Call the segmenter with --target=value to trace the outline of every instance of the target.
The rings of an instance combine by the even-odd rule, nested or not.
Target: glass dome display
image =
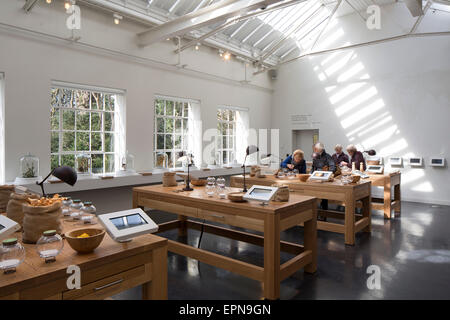
[[[167,154],[162,152],[158,152],[156,155],[155,160],[155,168],[158,169],[166,169],[168,166],[168,158]]]
[[[134,168],[135,157],[127,151],[126,154],[121,157],[121,165],[120,170],[123,171],[133,172],[135,171]]]
[[[36,244],[36,249],[40,257],[44,259],[46,264],[47,263],[56,261],[56,256],[60,253],[63,248],[64,244],[61,236],[55,232],[57,230],[48,230],[43,232],[43,234],[38,240]]]
[[[62,201],[62,214],[65,216],[69,216],[71,212],[71,210],[70,208],[73,202],[72,201],[71,197],[64,197]]]
[[[70,206],[70,218],[73,220],[79,220],[81,215],[81,210],[83,206],[82,201],[78,199],[74,199],[73,198],[72,203]]]
[[[83,154],[80,154],[76,155],[75,162],[76,170],[78,174],[91,174],[92,166],[92,159],[90,155],[82,153]]]
[[[6,274],[15,272],[17,267],[24,261],[25,257],[25,248],[18,242],[17,238],[11,238],[3,241],[0,250],[0,269]]]
[[[20,178],[37,178],[39,175],[39,158],[33,155],[29,154],[20,158]]]

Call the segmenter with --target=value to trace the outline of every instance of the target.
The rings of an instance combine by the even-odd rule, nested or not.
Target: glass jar
[[[207,179],[206,192],[209,197],[210,197],[214,196],[215,192],[215,178],[213,177],[208,177]]]
[[[121,157],[121,166],[120,170],[123,171],[134,171],[134,163],[135,157],[127,151],[126,154]]]
[[[157,169],[164,169],[168,167],[168,158],[167,154],[162,152],[158,152],[155,157],[155,163],[154,167]]]
[[[71,197],[65,197],[63,201],[62,199],[62,212],[63,216],[70,216],[71,212],[71,206],[73,202],[72,201]]]
[[[17,267],[24,261],[25,257],[25,248],[18,242],[17,238],[11,238],[3,241],[0,250],[0,269],[6,274],[15,272]]]
[[[39,238],[36,244],[36,249],[40,257],[44,259],[46,264],[48,263],[56,261],[56,257],[61,251],[63,249],[64,243],[61,236],[57,234],[56,230],[48,230],[43,232],[42,236]]]
[[[81,215],[81,210],[83,206],[83,205],[80,199],[76,199],[72,200],[72,203],[70,207],[70,218],[73,220],[79,220]]]
[[[96,209],[92,202],[85,202],[84,201],[83,206],[80,210],[81,215],[80,219],[83,225],[84,224],[96,224],[96,219],[95,221],[96,213]]]
[[[39,175],[39,158],[33,155],[29,154],[20,158],[20,178],[37,178]]]
[[[216,179],[217,188],[217,192],[219,196],[219,198],[224,199],[226,198],[226,191],[225,178],[221,177],[220,177]]]
[[[80,154],[76,155],[75,162],[76,170],[78,174],[91,174],[92,170],[92,159],[90,155],[82,153],[83,154]]]

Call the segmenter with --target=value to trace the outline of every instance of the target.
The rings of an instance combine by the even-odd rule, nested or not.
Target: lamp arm
[[[46,196],[43,185],[46,180],[52,175],[55,169],[54,169],[40,182],[35,181],[37,182],[35,183],[41,187],[42,194],[45,198]]]
[[[248,155],[246,153],[245,159],[244,157],[244,162],[242,168],[243,166],[243,177],[244,181],[243,192],[247,192],[246,183],[246,176],[245,167],[246,159]]]

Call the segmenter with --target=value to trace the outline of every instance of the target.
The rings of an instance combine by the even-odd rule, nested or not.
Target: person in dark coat
[[[345,165],[351,169],[352,168],[352,164],[355,163],[355,168],[356,170],[360,170],[360,166],[361,162],[363,165],[363,171],[367,170],[366,169],[366,165],[365,160],[363,154],[359,151],[357,149],[355,145],[351,144],[347,146],[347,151],[350,157],[350,161],[346,162],[345,161],[340,165]]]
[[[314,154],[312,167],[311,172],[318,171],[331,171],[335,174],[337,168],[335,163],[331,156],[326,152],[322,143],[318,142],[314,147]],[[328,200],[323,199],[320,206],[324,210],[328,210]],[[321,219],[324,220],[326,219]]]
[[[335,147],[335,152],[332,156],[332,158],[337,166],[343,166],[350,162],[349,158],[343,151],[343,146],[339,144],[338,143]]]
[[[304,159],[304,153],[302,150],[298,149],[293,152],[293,154],[288,156],[281,164],[281,168],[286,168],[291,171],[297,169],[299,173],[306,173],[306,162]]]

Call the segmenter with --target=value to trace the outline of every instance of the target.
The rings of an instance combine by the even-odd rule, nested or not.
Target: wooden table
[[[289,202],[272,202],[264,206],[255,201],[238,203],[216,197],[207,197],[204,187],[195,187],[194,191],[186,192],[177,192],[183,186],[171,187],[164,187],[157,185],[133,188],[133,207],[145,207],[178,214],[179,219],[159,225],[159,232],[177,228],[182,236],[188,227],[201,230],[202,224],[186,218],[199,218],[241,228],[263,232],[263,236],[216,226],[209,224],[204,225],[204,231],[218,235],[264,247],[264,266],[262,267],[197,248],[172,240],[168,240],[168,250],[174,253],[195,259],[203,262],[262,282],[264,287],[264,297],[268,299],[278,299],[280,295],[280,282],[302,268],[309,273],[314,273],[317,267],[316,218],[316,198],[293,193]],[[304,246],[288,242],[280,241],[280,232],[304,222]],[[280,265],[280,250],[295,255],[292,259]]]
[[[343,219],[345,224],[334,223],[323,221],[317,221],[317,229],[345,234],[345,244],[351,245],[355,245],[355,234],[360,231],[367,232],[371,232],[371,181],[364,181],[354,184],[341,185],[338,179],[332,182],[303,182],[298,179],[279,179],[274,176],[268,176],[261,178],[246,176],[246,180],[247,188],[253,185],[259,185],[270,186],[274,183],[288,185],[289,189],[293,190],[297,193],[316,197],[320,199],[335,200],[341,202],[345,205],[345,213],[338,211],[326,210],[318,210],[321,215],[327,217]],[[231,187],[243,187],[243,175],[231,176]],[[362,203],[362,214],[355,214],[356,203],[359,199]]]
[[[372,197],[372,208],[376,210],[382,210],[384,213],[384,217],[388,219],[393,218],[392,209],[399,217],[401,212],[401,193],[400,189],[401,183],[401,171],[396,171],[396,172],[380,174],[371,174],[368,180],[372,182],[372,186],[380,186],[384,188],[384,197],[380,198]],[[392,189],[394,190],[392,195]]]
[[[142,299],[167,299],[167,240],[154,235],[146,235],[140,236],[127,243],[116,243],[106,233],[104,239],[94,252],[87,254],[79,254],[72,249],[66,241],[64,247],[53,263],[45,263],[43,259],[39,257],[34,244],[24,244],[26,251],[26,259],[17,269],[15,273],[9,274],[0,273],[0,300],[7,299],[54,299],[58,300],[75,299],[103,299],[142,284]],[[66,273],[69,265],[76,265],[80,267],[81,275],[81,288],[69,290],[67,286],[67,279],[71,274]],[[63,222],[63,230],[68,231],[80,227],[71,222]],[[21,233],[17,232],[13,237],[21,238]],[[96,223],[95,227],[101,227]]]

